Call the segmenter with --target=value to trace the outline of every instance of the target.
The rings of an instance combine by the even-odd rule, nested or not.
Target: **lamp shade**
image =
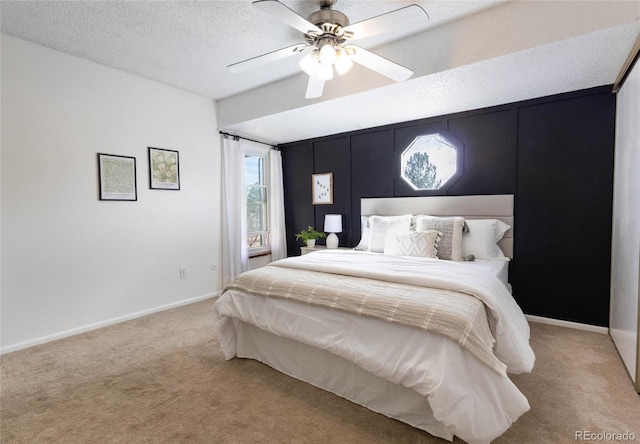
[[[342,233],[342,216],[338,214],[339,215],[333,214],[325,215],[324,227],[324,231],[328,233]]]
[[[319,78],[325,81],[327,81],[333,79],[333,65],[327,65],[320,63],[317,68],[315,72]]]
[[[343,75],[350,70],[353,65],[353,63],[350,58],[346,51],[342,50],[336,54],[336,59],[334,63],[335,68],[339,75]]]
[[[316,72],[320,64],[318,52],[314,51],[305,56],[304,58],[300,60],[299,65],[304,71],[307,74],[311,76]]]
[[[332,44],[325,44],[320,48],[319,53],[319,58],[321,63],[325,65],[330,66],[335,62],[336,56],[336,51]]]

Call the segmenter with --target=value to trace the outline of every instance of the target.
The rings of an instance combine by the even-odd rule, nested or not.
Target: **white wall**
[[[7,36],[2,34],[1,49],[1,194],[1,342],[3,353],[207,297],[218,291],[218,275],[210,265],[218,262],[220,195],[220,138],[217,132],[215,101]],[[97,152],[130,156],[137,158],[138,202],[98,201]],[[147,146],[178,150],[180,158],[181,191],[149,190]],[[179,279],[179,267],[187,267],[187,279]]]
[[[617,116],[613,216],[610,329],[611,335],[632,378],[636,383],[636,387],[640,392],[640,383],[638,376],[639,349],[638,336],[640,281],[639,271],[640,265],[640,124],[640,64],[636,63],[617,96]]]

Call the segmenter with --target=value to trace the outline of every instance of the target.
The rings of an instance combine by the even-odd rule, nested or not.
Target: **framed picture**
[[[148,147],[149,159],[149,177],[151,189],[174,190],[180,190],[179,155],[178,151],[164,149],[158,148]]]
[[[133,201],[137,201],[136,168],[136,159],[132,157],[98,153],[99,196],[99,200]]]
[[[332,173],[325,173],[321,174],[312,174],[312,182],[313,204],[333,204],[333,177]]]

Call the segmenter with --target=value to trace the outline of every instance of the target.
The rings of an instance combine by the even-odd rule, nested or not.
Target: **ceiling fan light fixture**
[[[320,61],[323,65],[330,66],[335,62],[336,58],[336,51],[331,43],[325,43],[320,49],[319,53],[319,57]]]
[[[333,67],[334,66],[330,65],[319,64],[316,72],[315,75],[322,80],[327,81],[333,79]]]
[[[336,59],[334,65],[337,73],[341,76],[348,72],[352,67],[353,63],[346,51],[342,50],[339,50],[336,55]]]
[[[321,9],[314,12],[306,19],[278,0],[252,0],[253,4],[263,11],[280,20],[304,34],[305,43],[299,43],[227,66],[231,72],[241,72],[259,67],[286,57],[304,52],[308,54],[298,62],[300,67],[309,77],[306,94],[306,98],[316,98],[322,95],[325,82],[334,78],[334,66],[337,73],[342,76],[348,72],[355,63],[376,72],[397,82],[403,81],[411,77],[413,71],[365,49],[349,43],[351,39],[362,39],[387,32],[411,22],[428,19],[428,15],[421,6],[414,4],[352,24],[345,14],[332,8],[336,0],[314,0]]]
[[[317,50],[315,50],[310,53],[300,60],[299,65],[304,72],[309,75],[313,75],[318,69],[320,65],[319,55]]]

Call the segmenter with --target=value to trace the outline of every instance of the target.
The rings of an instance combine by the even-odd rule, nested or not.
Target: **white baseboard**
[[[526,319],[531,322],[535,322],[545,324],[553,325],[575,329],[593,332],[603,334],[609,334],[609,330],[607,327],[597,326],[586,324],[569,321],[561,320],[530,315],[525,315]]]
[[[94,330],[159,312],[164,311],[208,299],[218,296],[220,292],[216,292],[191,298],[141,311],[102,321],[53,334],[7,346],[0,348],[0,355],[42,344],[67,337]]]

